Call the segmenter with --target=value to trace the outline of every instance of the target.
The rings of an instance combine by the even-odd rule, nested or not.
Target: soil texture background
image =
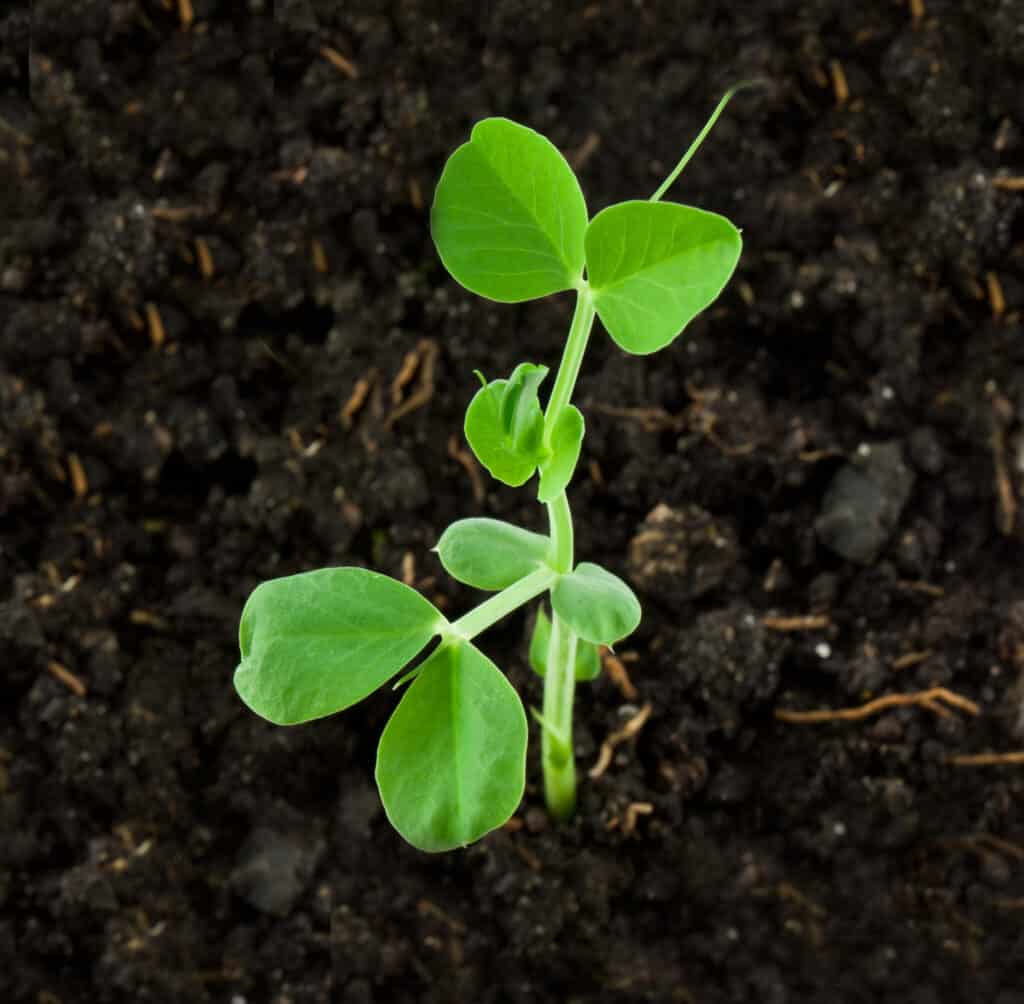
[[[21,1004],[533,1004],[1024,1004],[1024,2],[1020,0],[767,0],[759,3],[292,0],[39,0],[0,12],[0,999]],[[728,215],[744,231],[745,255],[724,296],[658,357],[626,357],[597,329],[575,394],[589,431],[571,493],[579,555],[624,575],[644,601],[644,623],[576,702],[581,810],[561,829],[544,815],[534,732],[526,798],[509,825],[464,851],[435,857],[413,851],[387,825],[372,781],[376,741],[396,699],[387,688],[357,709],[309,726],[277,729],[246,711],[232,689],[240,608],[260,580],[326,565],[363,565],[407,580],[456,616],[480,598],[446,578],[429,549],[453,519],[488,514],[543,531],[545,515],[530,493],[497,487],[471,462],[460,429],[478,369],[503,377],[521,360],[556,366],[572,298],[508,307],[473,298],[446,277],[429,238],[429,203],[444,160],[482,116],[503,115],[543,131],[575,165],[591,210],[655,190],[730,84],[753,77],[768,83],[738,96],[668,197]],[[529,615],[515,615],[481,644],[531,704],[541,691],[526,662]],[[595,770],[608,737],[617,737],[609,764]]]

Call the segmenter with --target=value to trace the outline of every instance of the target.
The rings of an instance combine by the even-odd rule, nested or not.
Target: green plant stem
[[[595,317],[595,306],[588,286],[584,284],[578,291],[574,313],[556,379],[546,408],[543,441],[545,446],[550,446],[553,431],[562,412],[571,400]]]
[[[572,741],[572,717],[575,683],[575,666],[577,637],[553,610],[544,686],[542,713],[542,761],[546,802],[549,812],[556,821],[563,822],[572,817],[576,802],[576,781],[575,762]]]
[[[545,592],[557,577],[556,571],[545,565],[494,595],[441,630],[444,636],[470,640],[526,603]]]
[[[547,564],[557,573],[566,574],[572,571],[574,550],[574,532],[571,514],[566,493],[564,491],[555,500],[547,504],[551,541]]]
[[[572,737],[572,717],[575,683],[575,669],[577,638],[553,608],[544,682],[542,713],[542,762],[546,803],[551,816],[557,821],[565,821],[573,814],[576,800],[575,764]],[[565,491],[547,506],[549,518],[551,545],[549,565],[561,575],[572,571],[574,556],[574,538],[571,512]]]
[[[671,173],[648,201],[656,202],[660,199],[679,176],[689,161],[697,151],[702,143],[733,96],[739,91],[746,88],[759,85],[761,81],[754,80],[742,82],[730,88],[720,100],[712,114]]]
[[[550,636],[545,670],[542,712],[542,762],[546,803],[551,816],[558,821],[565,821],[573,814],[576,800],[575,763],[572,736],[572,717],[575,683],[577,637],[552,608]],[[572,571],[574,559],[573,525],[567,497],[564,490],[557,499],[547,505],[550,527],[551,549],[548,561],[553,570],[560,574],[567,574]]]
[[[552,609],[551,628],[542,709],[542,760],[546,803],[551,816],[558,821],[565,821],[573,814],[576,800],[576,782],[572,732],[572,715],[575,684],[575,664],[577,637]],[[545,414],[544,443],[550,446],[551,436],[560,416],[571,400],[595,317],[594,300],[585,282],[578,291],[575,309],[556,379]],[[572,517],[565,491],[548,505],[551,545],[548,560],[549,566],[560,575],[572,572],[574,560],[574,538]]]

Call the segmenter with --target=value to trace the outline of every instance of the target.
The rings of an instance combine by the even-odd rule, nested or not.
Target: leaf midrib
[[[460,742],[459,715],[459,700],[456,675],[458,666],[462,658],[462,653],[456,649],[449,656],[449,685],[450,691],[449,708],[452,719],[453,773],[454,806],[453,811],[455,833],[460,836],[464,833],[462,780],[460,770],[459,746]]]
[[[549,233],[541,224],[536,214],[536,203],[531,211],[526,203],[505,180],[492,159],[485,153],[482,143],[477,152],[490,168],[499,186],[507,192],[513,202],[520,206],[542,235],[553,251],[548,254],[561,268],[567,280],[571,277],[571,267],[563,258]],[[564,230],[561,220],[561,209],[560,200],[556,199],[555,203],[559,210],[560,224],[560,230]],[[533,171],[529,175],[536,193],[536,180]],[[474,188],[481,188],[485,186],[470,186]]]

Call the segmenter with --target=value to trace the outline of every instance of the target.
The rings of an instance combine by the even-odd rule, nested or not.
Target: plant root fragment
[[[350,79],[355,80],[359,79],[359,72],[357,67],[349,60],[336,50],[327,46],[322,46],[319,51],[322,56],[344,75]]]
[[[623,835],[628,836],[634,834],[639,816],[652,814],[654,810],[653,804],[649,802],[632,802],[627,807],[622,817],[614,816],[608,821],[605,827],[609,831],[620,828]]]
[[[646,702],[638,712],[620,729],[610,734],[602,744],[597,762],[587,774],[593,780],[600,778],[611,764],[614,751],[618,746],[637,735],[649,718],[654,706],[650,702]]]
[[[927,661],[934,654],[932,649],[910,652],[902,655],[893,660],[891,664],[891,669],[895,671],[901,671]]]
[[[909,694],[895,694],[883,696],[858,707],[833,710],[829,709],[806,711],[775,709],[774,716],[781,721],[797,724],[815,724],[824,722],[861,720],[893,707],[910,706],[924,707],[941,716],[948,716],[950,712],[940,701],[976,716],[980,714],[979,705],[942,687],[936,688]]]
[[[416,349],[419,376],[417,388],[408,399],[394,408],[385,420],[385,427],[389,429],[402,417],[424,406],[434,395],[434,372],[436,361],[440,351],[438,343],[432,339],[422,339]],[[406,369],[406,362],[401,369]]]
[[[1024,765],[1024,751],[1014,751],[1002,753],[965,754],[959,754],[948,757],[946,762],[956,766],[987,766],[1010,765]]]
[[[162,319],[156,306],[152,302],[147,302],[145,306],[145,310],[147,322],[151,343],[155,349],[159,349],[164,343],[166,339],[166,335]]]
[[[638,697],[638,692],[631,680],[622,659],[606,647],[602,647],[601,654],[601,660],[604,668],[615,685],[626,700],[633,701]]]
[[[47,671],[56,679],[64,685],[75,694],[78,698],[85,698],[87,694],[87,688],[81,679],[61,664],[51,659],[47,664]]]
[[[831,622],[827,615],[798,615],[789,617],[777,616],[767,616],[762,618],[762,625],[767,629],[782,632],[818,630],[828,627]]]
[[[377,373],[376,369],[371,369],[366,375],[358,380],[348,400],[342,408],[340,414],[341,423],[345,429],[351,429],[356,416],[365,404],[370,392],[376,381]]]

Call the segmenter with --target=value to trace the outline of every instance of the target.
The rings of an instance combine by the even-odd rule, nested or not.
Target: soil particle
[[[289,913],[304,890],[326,848],[324,842],[300,833],[285,833],[263,826],[257,826],[252,830],[239,850],[236,865],[230,876],[230,885],[247,903],[264,913],[284,917]]]
[[[629,571],[632,580],[641,591],[653,597],[668,596],[684,601],[692,600],[720,586],[738,561],[736,533],[727,522],[714,519],[711,514],[694,505],[680,512],[662,504],[650,512],[629,544]]]
[[[914,476],[904,463],[901,445],[895,442],[863,444],[852,460],[837,472],[824,497],[821,510],[815,525],[819,537],[826,546],[848,560],[867,565],[874,562],[891,535],[908,500],[914,481]]]

